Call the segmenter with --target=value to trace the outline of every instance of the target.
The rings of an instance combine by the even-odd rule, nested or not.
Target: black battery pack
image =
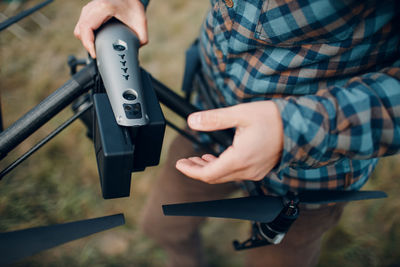
[[[147,115],[149,119],[149,123],[147,125],[139,127],[136,134],[133,138],[135,146],[134,153],[134,160],[133,171],[142,171],[149,166],[155,166],[159,164],[160,157],[166,125],[165,118],[154,90],[152,87],[149,74],[142,70],[141,75],[147,109]]]
[[[134,147],[130,135],[129,129],[118,125],[114,117],[107,95],[103,94],[94,94],[93,99],[95,111],[94,128],[94,143],[102,194],[105,199],[123,197],[129,196],[130,192],[130,188],[132,168],[134,157]]]
[[[166,123],[159,103],[151,84],[148,74],[143,71],[141,73],[145,99],[147,107],[147,114],[142,114],[148,118],[148,124],[143,126],[135,127],[126,127],[118,125],[116,121],[109,101],[106,93],[95,93],[93,96],[94,109],[93,138],[103,198],[107,199],[112,198],[128,197],[130,195],[131,173],[138,171],[143,171],[146,167],[158,165],[159,163]]]

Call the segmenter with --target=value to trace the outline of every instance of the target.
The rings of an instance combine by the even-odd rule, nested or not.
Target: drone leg
[[[233,243],[234,249],[237,251],[247,249],[263,246],[269,245],[273,243],[271,243],[260,235],[259,229],[256,223],[254,221],[252,224],[252,236],[248,239],[245,241],[241,243],[237,240],[234,240]]]

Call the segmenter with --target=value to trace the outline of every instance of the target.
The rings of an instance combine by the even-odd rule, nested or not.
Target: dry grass
[[[0,231],[71,221],[121,212],[125,213],[127,221],[126,226],[101,234],[73,242],[39,254],[21,262],[18,266],[162,266],[165,262],[165,253],[142,234],[138,226],[141,209],[151,188],[159,168],[154,167],[133,175],[131,197],[126,199],[105,200],[101,198],[95,158],[91,142],[85,136],[85,128],[79,123],[75,123],[0,182]],[[68,79],[67,55],[72,54],[82,58],[87,55],[72,33],[84,1],[56,1],[42,11],[52,22],[42,30],[29,17],[19,24],[30,33],[22,41],[7,31],[0,33],[0,84],[5,125],[9,125]],[[393,266],[400,263],[398,247],[400,236],[399,218],[398,211],[400,207],[398,177],[400,172],[398,158],[384,159],[368,187],[386,190],[391,196],[390,200],[350,203],[340,225],[327,236],[320,266]],[[141,64],[155,76],[172,88],[179,88],[183,71],[184,50],[197,35],[203,16],[208,7],[208,1],[195,1],[173,0],[168,1],[152,0],[148,9],[150,44],[140,50]],[[214,219],[203,228],[208,258],[213,266],[243,266],[243,254],[233,252],[230,242],[236,238],[243,240],[247,234],[247,223]],[[72,114],[71,110],[66,110],[20,146],[0,164],[4,166]],[[168,129],[165,139],[162,157],[163,162],[169,144],[175,134]],[[182,125],[184,122],[165,109],[166,116]],[[4,10],[5,3],[1,1],[0,10]],[[31,4],[39,2],[30,0]]]

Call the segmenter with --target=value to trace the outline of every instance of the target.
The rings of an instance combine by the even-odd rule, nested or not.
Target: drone
[[[87,128],[87,135],[94,143],[102,194],[105,199],[125,197],[129,195],[132,172],[144,171],[146,167],[158,165],[166,124],[208,152],[218,155],[211,146],[200,142],[196,137],[181,129],[165,118],[160,108],[159,101],[183,118],[187,118],[190,114],[199,110],[189,102],[190,96],[181,97],[152,76],[139,66],[138,59],[139,42],[134,32],[117,20],[112,18],[97,31],[95,40],[97,59],[79,60],[71,56],[68,61],[72,78],[10,126],[0,133],[0,159],[6,157],[8,153],[63,109],[71,104],[75,114],[27,152],[0,172],[0,180],[74,121],[80,119]],[[251,237],[243,242],[233,241],[234,250],[250,249],[261,246],[279,244],[301,212],[299,204],[321,204],[383,198],[387,197],[386,193],[379,191],[353,191],[333,190],[289,192],[284,196],[273,196],[264,194],[258,182],[245,181],[241,183],[249,196],[238,198],[163,205],[163,213],[168,216],[191,216],[212,217],[248,220],[253,222]],[[0,265],[10,264],[39,252],[84,237],[125,224],[124,214],[116,214],[110,216],[2,233],[0,233]],[[28,10],[24,11],[0,24],[1,31],[53,1],[47,0]],[[232,143],[233,131],[227,130],[207,133],[212,140],[223,147],[227,147]]]

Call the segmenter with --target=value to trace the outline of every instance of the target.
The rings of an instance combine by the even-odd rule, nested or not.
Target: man
[[[188,142],[179,139],[174,142],[167,161],[160,174],[160,178],[145,210],[144,228],[147,233],[155,238],[167,251],[170,257],[170,266],[203,266],[198,228],[204,219],[163,217],[160,208],[161,203],[196,201],[222,198],[234,190],[233,182],[244,180],[261,181],[265,190],[270,193],[283,195],[289,190],[348,189],[357,190],[364,185],[376,165],[378,157],[398,153],[400,144],[400,53],[399,48],[400,36],[397,31],[399,23],[399,5],[394,1],[318,0],[275,0],[261,1],[239,0],[211,0],[212,7],[206,18],[200,36],[201,72],[212,97],[221,108],[193,114],[187,119],[189,127],[197,131],[210,131],[235,127],[234,143],[218,157],[196,152]],[[250,250],[247,264],[251,266],[312,266],[317,263],[323,233],[336,224],[342,212],[342,205],[305,207],[281,244]],[[137,33],[142,45],[147,43],[145,8],[147,1],[129,0],[95,0],[85,6],[74,32],[94,58],[93,30],[113,16],[125,23]]]

